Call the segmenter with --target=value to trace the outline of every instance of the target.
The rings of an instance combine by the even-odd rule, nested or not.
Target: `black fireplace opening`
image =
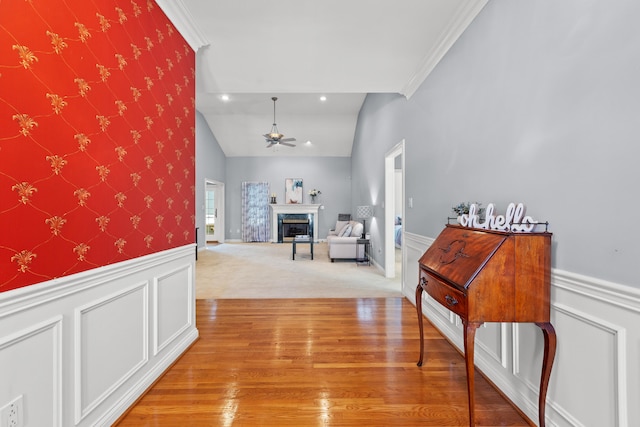
[[[296,235],[308,235],[313,239],[313,214],[278,214],[278,242],[280,243],[293,241]]]

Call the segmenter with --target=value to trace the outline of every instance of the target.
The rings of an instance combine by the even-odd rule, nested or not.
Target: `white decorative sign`
[[[493,203],[489,203],[486,209],[485,218],[484,222],[481,222],[478,207],[475,203],[470,205],[468,214],[464,214],[458,217],[458,221],[462,226],[483,229],[488,229],[501,231],[524,232],[533,232],[538,222],[529,216],[525,215],[526,209],[523,203],[511,203],[509,204],[505,215],[495,215],[495,207]]]

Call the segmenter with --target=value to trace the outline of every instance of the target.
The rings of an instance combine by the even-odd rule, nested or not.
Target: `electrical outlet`
[[[0,409],[0,427],[21,427],[24,425],[23,420],[23,395],[20,395]]]

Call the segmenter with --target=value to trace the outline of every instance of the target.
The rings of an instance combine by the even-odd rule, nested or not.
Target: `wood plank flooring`
[[[415,366],[420,352],[415,307],[402,297],[381,299],[323,299],[197,300],[197,324],[201,337],[120,421],[118,427],[139,426],[265,426],[271,427],[342,426],[386,427],[391,426],[468,426],[467,392],[464,359],[429,323],[425,322],[426,359],[422,367]],[[532,426],[479,374],[476,378],[476,414],[478,426]]]

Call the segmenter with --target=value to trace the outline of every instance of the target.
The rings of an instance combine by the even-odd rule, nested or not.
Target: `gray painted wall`
[[[205,180],[212,180],[220,182],[225,182],[226,172],[226,157],[223,152],[201,113],[197,112],[196,117],[196,176],[195,180],[196,220],[196,227],[198,227],[198,247],[204,247],[205,243],[205,214],[204,210],[205,200]]]
[[[339,212],[351,212],[351,159],[345,157],[228,157],[226,163],[226,238],[232,240],[241,240],[241,185],[243,181],[253,182],[270,182],[270,193],[276,193],[278,203],[284,203],[285,178],[303,178],[303,185],[304,203],[311,203],[307,192],[314,188],[320,190],[321,194],[315,202],[325,207],[319,213],[319,221],[318,225],[319,239],[325,239],[330,228],[334,226]]]
[[[451,213],[451,207],[461,201],[494,202],[502,213],[510,201],[525,203],[533,218],[549,221],[554,234],[553,267],[640,288],[635,264],[640,258],[640,222],[634,218],[640,209],[638,168],[640,123],[640,26],[640,2],[629,0],[616,2],[569,0],[558,2],[522,2],[491,0],[410,100],[396,95],[376,94],[367,96],[360,114],[352,157],[354,205],[370,199],[378,204],[371,237],[382,242],[384,210],[380,206],[384,191],[384,154],[402,139],[406,139],[406,198],[413,197],[414,208],[405,207],[405,227],[408,232],[436,238]],[[383,264],[382,254],[374,253],[377,262]]]

